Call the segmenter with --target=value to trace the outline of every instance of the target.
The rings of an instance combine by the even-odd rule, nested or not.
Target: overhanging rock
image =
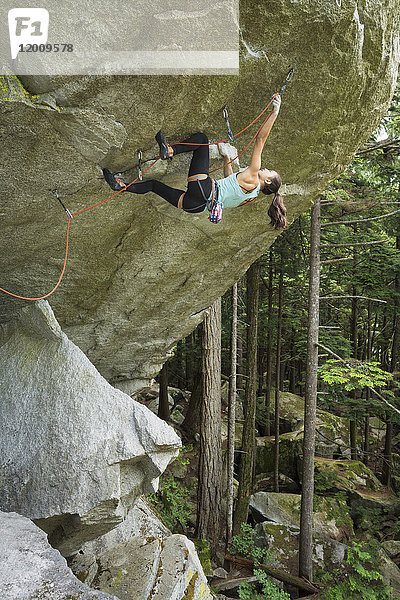
[[[98,166],[124,172],[127,181],[136,175],[136,150],[142,147],[145,159],[155,155],[154,134],[161,126],[171,142],[194,131],[205,130],[212,140],[227,138],[221,108],[228,103],[232,130],[237,133],[259,113],[282,83],[291,65],[296,72],[284,95],[281,112],[264,152],[265,164],[281,172],[290,221],[298,217],[342,170],[379,122],[387,107],[396,82],[399,54],[399,21],[398,0],[351,0],[341,3],[329,0],[311,2],[246,0],[240,1],[240,23],[243,42],[239,76],[201,76],[24,78],[19,82],[9,78],[4,83],[4,102],[0,105],[2,126],[1,165],[8,175],[3,181],[0,233],[0,286],[25,296],[40,296],[52,289],[62,269],[66,226],[65,215],[50,190],[56,188],[72,213],[104,200],[110,194]],[[126,193],[74,218],[71,225],[70,256],[64,281],[50,301],[64,330],[106,378],[132,391],[157,372],[174,343],[192,330],[203,317],[203,313],[277,237],[265,218],[270,199],[261,197],[254,206],[225,210],[221,225],[209,224],[206,214],[194,215],[181,213],[154,195],[138,196]],[[184,158],[162,166],[164,181],[184,188],[188,163]],[[12,319],[20,301],[0,296],[0,322]],[[251,135],[248,131],[236,140],[240,151]],[[33,101],[22,85],[31,93],[40,95]],[[244,163],[250,159],[247,151],[243,156]]]
[[[147,409],[107,383],[82,352],[62,332],[47,301],[40,301],[21,311],[20,318],[0,331],[0,356],[1,416],[0,453],[2,460],[0,471],[0,509],[14,511],[32,519],[49,534],[49,540],[65,557],[73,554],[87,541],[102,535],[120,523],[139,496],[157,489],[159,476],[178,453],[180,441],[173,429]]]

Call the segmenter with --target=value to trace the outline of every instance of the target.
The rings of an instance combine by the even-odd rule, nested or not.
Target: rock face
[[[289,218],[293,221],[344,167],[377,124],[388,106],[396,79],[399,51],[399,16],[397,0],[350,0],[345,3],[323,0],[310,3],[282,0],[267,4],[262,0],[240,1],[240,24],[243,43],[239,76],[76,77],[64,78],[7,78],[2,81],[1,121],[2,125],[1,165],[8,176],[3,181],[0,245],[0,286],[23,296],[40,296],[52,289],[61,271],[64,253],[66,221],[64,213],[51,191],[55,188],[73,213],[106,199],[111,193],[102,178],[99,165],[123,172],[126,179],[136,177],[136,149],[143,148],[145,159],[155,155],[154,133],[162,126],[171,142],[194,131],[205,130],[214,141],[227,136],[220,108],[229,104],[231,124],[235,133],[252,121],[283,82],[290,65],[295,67],[295,77],[285,93],[281,113],[265,149],[265,164],[281,172]],[[126,193],[74,218],[71,223],[70,252],[65,278],[50,302],[64,331],[87,355],[103,376],[132,392],[158,371],[173,344],[192,330],[203,317],[203,311],[223,293],[274,240],[277,233],[269,226],[266,214],[270,199],[262,197],[252,206],[224,211],[223,222],[217,226],[208,222],[206,214],[193,215],[180,212],[153,195],[139,197]],[[184,157],[148,172],[182,188],[185,184],[188,159]],[[12,319],[20,301],[0,295],[0,322]],[[237,138],[239,151],[244,148],[251,134]],[[249,150],[243,156],[244,163],[249,160]]]
[[[158,517],[151,504],[145,496],[141,496],[136,502],[133,508],[129,511],[124,520],[113,529],[99,538],[85,543],[82,547],[82,551],[95,557],[128,540],[133,537],[138,536],[144,538],[161,538],[171,536],[171,531],[166,527]]]
[[[98,572],[93,581],[93,587],[116,594],[120,600],[185,600],[212,600],[211,594],[193,543],[182,535],[173,535],[163,539],[147,540],[139,537],[135,537],[128,541],[113,548],[99,557],[97,561],[99,568]]]
[[[159,476],[178,453],[180,441],[174,430],[147,409],[107,383],[81,351],[62,332],[47,302],[40,301],[22,310],[19,319],[2,328],[0,335],[1,428],[0,451],[2,462],[0,473],[0,507],[6,511],[16,511],[32,519],[49,534],[49,540],[65,557],[74,554],[84,542],[108,532],[122,521],[139,496],[157,489]]]
[[[0,512],[0,564],[2,565],[0,581],[0,595],[3,600],[67,600],[118,600],[115,596],[93,590],[79,581],[67,566],[65,559],[48,544],[45,533],[35,526],[30,520],[15,513],[6,513]]]

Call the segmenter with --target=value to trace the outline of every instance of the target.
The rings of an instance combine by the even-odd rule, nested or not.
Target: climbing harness
[[[187,178],[187,182],[197,182],[204,201],[204,205],[210,213],[208,219],[213,223],[219,223],[222,218],[223,202],[218,198],[219,194],[218,186],[214,179],[211,178],[212,190],[209,197],[206,196],[201,182],[209,178],[209,174],[196,174]],[[179,198],[178,207],[182,209],[183,201],[183,195]]]
[[[230,126],[229,119],[228,110],[226,104],[223,109],[223,115],[226,122],[227,127],[228,131],[228,134],[230,141],[234,141],[234,137]]]
[[[129,186],[137,181],[148,171],[152,168],[154,164],[160,160],[159,156],[152,159],[148,159],[142,162],[142,151],[138,150],[139,166],[139,173],[138,177],[118,191],[97,203],[74,213],[70,213],[61,200],[56,189],[52,190],[62,206],[66,214],[68,219],[66,235],[66,247],[63,267],[57,283],[51,291],[45,295],[38,297],[26,297],[15,294],[0,287],[0,291],[15,298],[34,301],[47,298],[54,293],[61,283],[66,267],[68,255],[69,232],[71,219],[76,216],[103,204],[127,189]],[[294,69],[292,68],[287,75],[286,79],[278,94],[274,94],[270,101],[256,118],[238,133],[233,134],[230,128],[227,107],[224,107],[224,115],[228,128],[228,138],[218,142],[197,144],[208,146],[224,142],[231,141],[245,131],[261,118],[267,110],[276,96],[281,95],[285,90],[293,75]],[[206,203],[207,208],[210,212],[209,219],[212,223],[218,223],[221,219],[222,211],[223,207],[222,202],[218,200],[218,188],[211,177],[212,183],[212,197],[210,201],[206,198],[199,179],[197,180]],[[231,163],[244,153],[259,133],[272,112],[271,110],[245,148],[232,159],[220,167],[213,169],[210,173],[214,172],[223,168],[227,165]],[[152,161],[149,167],[142,172],[141,167],[143,162],[148,162]],[[180,197],[178,203],[178,208],[182,208],[184,192]],[[190,143],[178,142],[182,145],[191,145]]]
[[[64,210],[65,211],[68,218],[72,218],[72,214],[70,212],[65,206],[61,200],[58,194],[57,188],[51,191],[55,194],[56,197],[59,201]]]

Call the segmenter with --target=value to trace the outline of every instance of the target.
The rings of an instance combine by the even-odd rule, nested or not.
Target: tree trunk
[[[241,322],[241,312],[238,306],[238,320],[237,343],[237,391],[243,391],[244,387],[243,368],[243,325]],[[242,288],[240,284],[242,280],[240,280],[238,284],[238,303],[240,298],[240,292]]]
[[[198,494],[198,503],[196,533],[197,537],[204,538],[209,542],[211,554],[214,558],[220,535],[220,518],[222,491],[221,438],[221,299],[218,299],[210,308],[204,320],[203,326],[202,351],[202,368],[203,394],[201,412],[200,444]]]
[[[353,285],[352,292],[353,297],[352,300],[351,325],[351,330],[352,352],[354,359],[358,359],[358,298],[356,298],[357,294],[357,288]],[[357,453],[357,424],[356,417],[354,414],[350,419],[350,435],[351,457],[352,460],[358,460]],[[353,248],[353,277],[356,277],[357,271],[357,248]],[[352,394],[354,401],[354,407],[356,404],[356,391],[354,390]],[[354,232],[357,232],[357,225],[353,225]]]
[[[247,273],[247,316],[248,320],[247,339],[247,378],[245,400],[245,418],[243,430],[240,467],[239,472],[239,483],[238,496],[234,518],[234,534],[239,533],[241,523],[247,521],[249,502],[252,488],[255,435],[255,423],[257,380],[257,332],[258,310],[259,276],[259,263],[255,262],[249,269]]]
[[[195,434],[199,432],[200,428],[200,416],[202,395],[203,395],[202,387],[201,366],[196,370],[197,376],[194,377],[194,386],[191,395],[185,418],[181,426],[188,440],[194,440]]]
[[[271,429],[270,425],[271,421],[271,400],[272,378],[272,317],[273,295],[273,251],[271,248],[269,255],[269,272],[268,295],[268,321],[267,344],[267,376],[266,385],[265,408],[266,418],[265,433],[266,437],[271,435]]]
[[[168,369],[167,362],[165,362],[160,372],[159,381],[159,398],[158,413],[158,417],[166,421],[170,420],[170,412],[168,396]]]
[[[384,458],[382,472],[382,483],[389,487],[391,483],[392,469],[392,452],[393,430],[393,423],[389,420],[388,420],[386,424],[385,444],[384,451]],[[388,415],[388,419],[390,419],[390,415]]]
[[[369,411],[367,407],[366,411],[364,426],[363,462],[368,466],[369,458],[369,438],[370,440],[369,431]],[[371,361],[372,347],[372,342],[371,335],[372,337],[371,324],[371,301],[368,301],[367,310],[367,333],[366,354],[367,362]],[[366,407],[370,406],[369,405],[370,401],[370,390],[371,389],[367,388],[366,393]]]
[[[358,460],[357,447],[357,424],[355,418],[351,418],[349,422],[350,428],[350,438],[351,456],[351,460]],[[354,401],[356,398],[356,393],[357,392],[353,391],[353,395]]]
[[[227,458],[227,533],[226,548],[231,544],[233,528],[233,500],[234,488],[233,484],[234,474],[235,427],[236,388],[237,358],[237,316],[238,294],[238,287],[236,282],[232,288],[232,311],[231,334],[231,366],[229,392],[228,417],[228,435]]]
[[[176,355],[176,376],[175,378],[177,386],[183,389],[187,389],[186,382],[183,354],[183,340],[179,340],[177,344]]]
[[[187,389],[192,390],[194,386],[194,358],[195,336],[195,332],[193,332],[185,338],[185,375],[186,385]]]
[[[279,280],[278,303],[277,330],[276,358],[275,381],[275,434],[274,457],[274,491],[279,494],[279,420],[280,416],[279,397],[281,378],[280,368],[281,366],[281,349],[282,327],[282,315],[283,293],[283,255],[281,255],[281,260]]]
[[[400,275],[397,273],[395,280],[395,289],[396,293],[395,298],[395,302],[393,328],[392,343],[390,362],[390,371],[395,374],[396,370],[396,366],[398,361],[399,347],[400,324],[399,309],[400,285]],[[385,445],[384,454],[385,460],[383,466],[382,478],[383,483],[389,487],[391,485],[392,469],[392,451],[393,429],[393,424],[390,420],[390,415],[388,415],[388,420],[386,428]],[[397,235],[396,240],[396,249],[400,251],[400,235]]]
[[[306,379],[304,425],[303,458],[302,481],[299,559],[299,575],[312,582],[312,540],[313,518],[314,470],[315,436],[317,397],[318,344],[319,324],[319,297],[320,275],[320,199],[317,198],[312,208],[311,225],[310,270],[308,312],[308,330]]]

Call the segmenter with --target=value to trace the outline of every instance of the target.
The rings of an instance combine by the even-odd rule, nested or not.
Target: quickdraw
[[[65,206],[59,196],[58,193],[57,189],[52,190],[56,197],[59,201],[64,210],[65,211],[68,218],[71,219],[73,215],[70,212]]]
[[[230,126],[229,119],[228,110],[227,106],[224,106],[223,111],[223,115],[226,122],[228,132],[228,136],[230,140],[230,141],[234,141],[234,136]]]

